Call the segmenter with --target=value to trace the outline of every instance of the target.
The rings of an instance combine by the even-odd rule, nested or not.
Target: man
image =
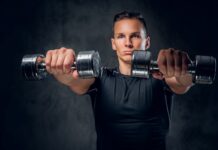
[[[168,110],[165,89],[178,94],[184,94],[193,85],[192,81],[192,77],[187,71],[188,64],[190,61],[188,54],[182,51],[171,48],[159,50],[157,61],[160,71],[161,72],[152,74],[153,78],[146,79],[144,78],[135,78],[130,76],[131,72],[131,58],[133,50],[147,50],[150,46],[150,39],[144,19],[139,13],[122,12],[114,16],[113,33],[111,40],[113,50],[116,52],[119,64],[118,68],[112,69],[102,68],[101,76],[97,78],[85,79],[78,78],[78,73],[76,70],[72,72],[70,68],[76,56],[73,49],[62,48],[54,50],[49,50],[46,55],[46,68],[49,73],[53,74],[56,79],[67,86],[73,91],[78,94],[91,93],[92,89],[96,89],[94,102],[95,101],[94,109],[96,122],[97,140],[97,148],[102,150],[111,149],[128,150],[126,149],[137,150],[165,150],[165,138],[169,125]]]

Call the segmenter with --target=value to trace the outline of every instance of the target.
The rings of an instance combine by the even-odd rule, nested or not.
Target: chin
[[[125,61],[123,62],[130,64],[132,60],[132,56],[126,56],[123,60]]]
[[[130,55],[126,55],[119,57],[118,55],[118,60],[128,64],[130,64],[132,60],[132,56]]]

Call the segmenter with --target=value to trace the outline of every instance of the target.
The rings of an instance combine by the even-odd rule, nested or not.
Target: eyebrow
[[[135,32],[131,33],[131,35],[136,34],[142,34],[139,32]],[[125,33],[123,33],[115,33],[115,35],[121,35]]]

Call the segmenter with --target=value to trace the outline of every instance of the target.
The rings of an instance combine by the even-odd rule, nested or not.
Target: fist
[[[174,48],[170,48],[168,49],[164,49],[160,50],[159,54],[158,55],[157,62],[160,72],[158,73],[154,73],[153,76],[154,77],[159,79],[175,77],[180,77],[186,75],[188,70],[188,65],[191,61],[187,53],[182,51],[173,49]]]
[[[70,75],[72,73],[71,66],[73,65],[75,58],[75,53],[73,49],[69,49],[62,47],[63,48],[53,50],[49,50],[46,54],[45,62],[46,66],[46,70],[51,74],[52,74],[56,77],[67,75]],[[78,74],[76,70],[73,76],[78,76]]]

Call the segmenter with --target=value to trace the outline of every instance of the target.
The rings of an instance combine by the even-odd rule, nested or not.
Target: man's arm
[[[74,81],[71,85],[67,86],[74,92],[79,95],[81,95],[87,93],[92,84],[95,82],[95,78],[90,78],[92,79],[80,79],[74,80]]]
[[[187,92],[190,88],[190,87],[194,85],[192,79],[192,75],[188,73],[188,65],[191,61],[187,53],[182,51],[173,49],[174,48],[170,48],[168,49],[163,49],[159,51],[157,62],[160,72],[158,73],[153,73],[153,77],[157,78],[158,79],[162,79],[164,78],[166,83],[174,93],[179,94],[183,94]]]
[[[85,94],[89,89],[91,85],[95,82],[95,78],[85,79],[80,79],[78,74],[77,70],[72,70],[71,67],[73,65],[75,58],[75,53],[73,49],[69,49],[62,47],[63,48],[53,50],[49,50],[46,55],[45,61],[46,65],[46,70],[55,77],[56,80],[63,84],[67,86],[74,92],[80,95]]]

